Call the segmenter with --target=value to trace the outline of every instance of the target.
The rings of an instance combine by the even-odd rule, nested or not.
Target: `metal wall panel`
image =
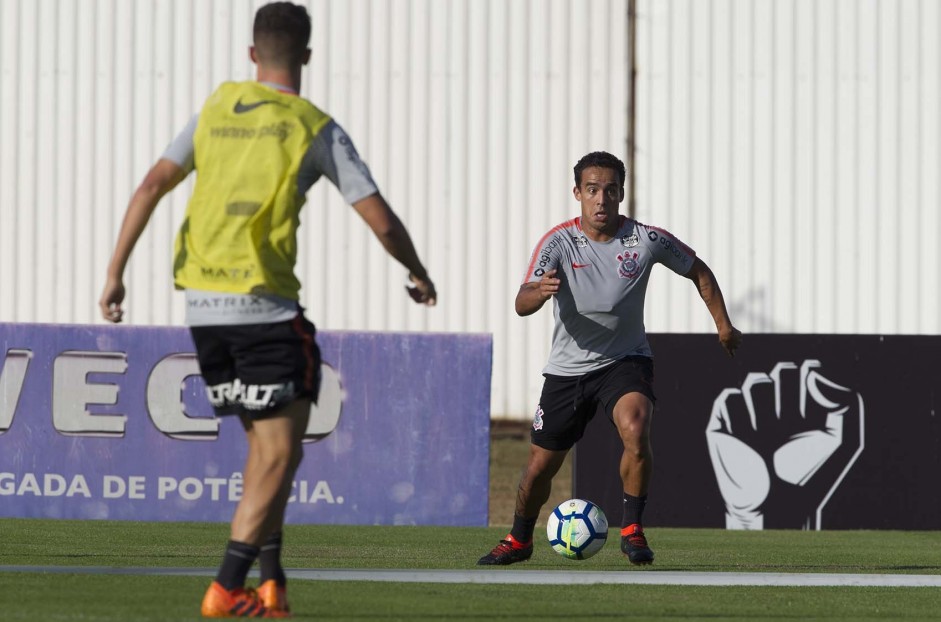
[[[941,64],[937,34],[941,25],[941,9],[936,1],[906,1],[640,0],[638,12],[637,217],[664,226],[692,245],[717,273],[736,322],[747,332],[932,334],[941,330],[938,308],[941,277],[939,198],[939,83]],[[649,331],[712,331],[712,322],[687,282],[667,277],[652,284],[648,300]]]
[[[636,206],[639,220],[665,227],[693,246],[717,273],[737,324],[747,332],[937,333],[941,277],[939,198],[941,128],[938,124],[941,8],[933,1],[781,0],[638,0]],[[468,331],[494,333],[493,415],[528,418],[534,408],[548,347],[551,313],[516,318],[511,305],[532,245],[552,225],[578,212],[571,194],[571,166],[587,150],[602,149],[626,155],[628,65],[627,0],[311,0],[313,61],[304,76],[303,93],[332,114],[350,132],[386,196],[409,227],[439,287],[440,305],[432,310],[412,305],[401,292],[403,274],[327,182],[313,188],[303,217],[300,266],[303,302],[315,323],[329,329]],[[126,200],[154,160],[219,81],[254,76],[247,52],[256,0],[0,0],[0,321],[97,323],[96,301]],[[128,266],[128,321],[137,324],[180,324],[183,304],[170,286],[170,248],[193,183],[190,179],[163,201]],[[647,328],[653,332],[713,331],[712,323],[689,283],[657,269],[648,296]]]
[[[547,229],[578,212],[570,192],[572,164],[584,153],[598,148],[625,155],[627,118],[627,4],[621,0],[310,0],[313,60],[303,77],[302,93],[333,115],[350,133],[391,205],[408,225],[438,287],[439,307],[429,310],[412,304],[403,293],[404,275],[327,181],[314,186],[302,217],[299,270],[303,283],[302,300],[313,322],[328,329],[487,332],[494,333],[493,415],[527,418],[534,409],[550,334],[550,312],[522,320],[513,313],[513,299],[534,244]],[[247,54],[254,12],[262,2],[246,0],[0,0],[0,322],[99,323],[96,303],[125,204],[149,167],[219,81],[249,79],[255,75]],[[182,323],[182,299],[171,287],[171,247],[192,186],[192,177],[163,200],[134,252],[127,273],[127,321],[136,325]]]

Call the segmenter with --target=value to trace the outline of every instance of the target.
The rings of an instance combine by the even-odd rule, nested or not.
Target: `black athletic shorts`
[[[255,419],[263,419],[295,399],[306,397],[316,400],[319,389],[321,357],[315,338],[316,332],[315,326],[300,313],[292,320],[273,323],[214,326],[195,326],[190,328],[207,393],[216,415],[246,414]]]
[[[631,356],[606,367],[580,376],[563,376],[544,374],[545,380],[531,431],[531,444],[550,450],[569,450],[583,435],[588,423],[598,411],[603,411],[612,423],[614,406],[623,395],[632,392],[642,393],[655,403],[656,399],[653,389],[653,359],[645,356]]]

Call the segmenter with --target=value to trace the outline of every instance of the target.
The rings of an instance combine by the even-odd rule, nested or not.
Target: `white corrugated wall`
[[[668,228],[697,249],[720,278],[736,322],[746,331],[933,333],[939,331],[939,143],[939,6],[927,0],[656,0],[637,0],[636,202],[638,219]],[[550,332],[550,312],[516,318],[511,305],[531,248],[543,231],[579,211],[571,193],[571,166],[585,151],[603,148],[626,158],[629,58],[627,0],[311,0],[313,57],[301,90],[349,130],[386,196],[408,225],[439,289],[439,307],[425,310],[410,303],[401,291],[404,275],[326,181],[311,191],[301,232],[303,303],[321,328],[494,333],[493,415],[528,419],[535,405]],[[248,0],[0,0],[0,321],[98,323],[96,302],[125,202],[152,162],[219,81],[254,77],[246,52],[256,3]],[[170,247],[192,183],[187,182],[165,200],[135,252],[128,273],[128,320],[134,324],[180,324],[183,306],[170,287]],[[658,269],[648,297],[648,330],[711,331],[711,322],[689,283]]]
[[[718,275],[737,323],[748,332],[935,334],[941,332],[941,265],[939,208],[941,81],[941,3],[930,0],[660,0],[639,2],[637,49],[637,218],[655,221],[691,243]],[[652,284],[648,307],[648,329],[659,331],[710,331],[712,323],[686,282],[665,277],[666,291]]]

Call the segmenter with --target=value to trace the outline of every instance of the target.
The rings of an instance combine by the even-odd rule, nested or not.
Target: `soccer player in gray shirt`
[[[544,371],[545,381],[532,426],[530,455],[519,485],[511,533],[477,563],[481,565],[504,565],[530,559],[536,519],[550,495],[552,479],[596,412],[602,412],[614,423],[624,447],[619,469],[625,494],[620,547],[632,564],[652,564],[654,557],[643,531],[642,520],[652,468],[650,425],[656,398],[653,389],[653,360],[643,321],[645,295],[651,270],[657,262],[693,282],[716,324],[720,343],[731,357],[741,343],[742,335],[732,324],[720,288],[712,271],[692,250],[667,231],[640,223],[619,214],[619,205],[624,198],[625,166],[618,158],[606,152],[590,152],[574,167],[574,196],[581,204],[581,215],[552,228],[536,245],[514,306],[520,317],[533,314],[552,298],[555,322],[549,359]]]

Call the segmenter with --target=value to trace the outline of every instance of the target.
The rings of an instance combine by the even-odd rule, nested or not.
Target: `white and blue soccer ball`
[[[606,542],[608,531],[608,522],[601,508],[589,501],[578,499],[570,499],[558,505],[549,516],[547,522],[547,534],[549,542],[555,552],[566,558],[581,560],[591,557],[600,551]]]

